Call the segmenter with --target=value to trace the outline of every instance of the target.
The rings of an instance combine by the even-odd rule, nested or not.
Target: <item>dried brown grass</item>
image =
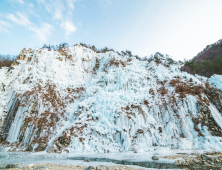
[[[2,61],[0,61],[0,69],[3,67],[10,67],[14,61],[11,61],[6,59]]]
[[[121,60],[119,60],[111,59],[109,63],[109,66],[116,65],[114,66],[119,67],[121,65],[124,67],[126,67],[127,63]]]
[[[144,100],[144,104],[147,106],[149,106],[149,104],[148,100]]]
[[[165,86],[163,86],[157,90],[163,97],[167,92],[167,88],[166,90]]]

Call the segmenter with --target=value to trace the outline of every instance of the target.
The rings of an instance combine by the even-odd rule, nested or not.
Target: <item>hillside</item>
[[[222,40],[218,40],[218,41],[212,44],[206,46],[206,48],[204,50],[197,54],[198,55],[194,57],[193,60],[196,63],[201,63],[201,61],[206,60],[211,62],[215,60],[218,56],[222,56]]]
[[[205,49],[199,53],[191,60],[186,62],[184,66],[180,69],[182,70],[192,74],[198,74],[202,76],[210,77],[214,74],[222,74],[222,40],[220,40],[215,43],[210,45],[207,45]]]
[[[180,65],[169,63],[166,56],[157,54],[145,61],[141,61],[132,56],[118,54],[112,51],[97,53],[93,50],[77,44],[72,47],[63,47],[57,51],[45,49],[23,49],[16,61],[11,66],[0,69],[0,113],[1,151],[46,151],[50,153],[71,152],[124,152],[128,151],[139,152],[147,152],[156,147],[168,147],[172,149],[193,149],[222,150],[222,94],[215,80],[212,87],[206,77],[196,76],[180,71]]]

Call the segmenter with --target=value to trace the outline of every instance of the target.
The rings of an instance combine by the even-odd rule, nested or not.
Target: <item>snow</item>
[[[98,53],[79,45],[67,48],[67,55],[61,55],[58,51],[43,49],[36,49],[30,52],[24,51],[25,59],[17,61],[20,63],[8,72],[6,68],[0,69],[0,73],[1,77],[0,82],[0,117],[3,122],[7,112],[5,112],[10,104],[9,97],[13,90],[16,92],[20,101],[24,106],[20,105],[17,110],[14,120],[10,128],[7,140],[10,143],[18,142],[20,135],[20,130],[24,123],[26,117],[36,117],[32,119],[40,118],[42,113],[49,112],[55,113],[60,118],[53,128],[51,128],[49,134],[46,130],[42,130],[39,135],[41,137],[47,137],[47,150],[48,152],[55,142],[66,130],[67,136],[71,136],[71,143],[65,148],[71,153],[108,153],[131,152],[146,153],[154,149],[156,146],[174,149],[191,150],[199,149],[208,150],[222,150],[221,138],[212,136],[206,127],[198,126],[201,131],[207,135],[204,137],[198,136],[198,132],[194,129],[194,123],[192,117],[198,118],[200,115],[197,108],[197,97],[192,95],[187,95],[181,102],[174,88],[168,83],[173,79],[177,77],[181,77],[181,82],[186,82],[192,79],[195,85],[204,85],[206,78],[198,76],[191,75],[185,72],[181,72],[178,65],[171,65],[168,67],[153,61],[140,61],[133,57],[130,62],[129,56],[121,56],[114,52]],[[35,139],[38,128],[35,124],[29,123],[25,131],[22,143],[29,145]],[[211,104],[209,107],[214,118],[220,120],[219,113]],[[216,78],[212,77],[209,81],[220,88],[220,81]],[[163,86],[167,89],[167,93],[163,97],[158,90]],[[51,98],[47,102],[46,97],[49,97],[49,89],[53,87],[54,90]],[[69,90],[74,90],[78,88],[83,88],[82,93],[75,92],[69,93]],[[69,129],[74,127],[74,131],[79,137],[73,136]],[[120,65],[110,64],[113,59]],[[148,106],[144,104],[144,100],[149,102]],[[24,94],[29,91],[34,92],[27,95]],[[176,100],[175,104],[172,100],[173,96]],[[219,126],[221,126],[220,122],[216,120]],[[3,83],[6,91],[3,91]],[[56,95],[59,99],[54,99]],[[32,146],[36,148],[38,144]],[[164,85],[160,84],[165,81]],[[153,90],[153,94],[149,92]],[[49,118],[45,118],[50,122]]]

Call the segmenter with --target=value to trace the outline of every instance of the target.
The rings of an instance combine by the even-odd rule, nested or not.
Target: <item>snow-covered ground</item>
[[[212,136],[208,128],[201,120],[202,113],[198,112],[197,103],[203,99],[209,100],[204,93],[198,94],[194,93],[192,89],[199,88],[200,84],[205,89],[206,77],[194,76],[180,70],[177,64],[168,65],[165,57],[155,56],[147,61],[140,61],[133,57],[119,55],[114,52],[96,53],[90,49],[77,45],[72,47],[65,48],[61,51],[49,51],[45,49],[25,50],[20,54],[20,58],[9,71],[5,68],[0,70],[1,77],[0,82],[0,116],[1,122],[8,122],[8,129],[3,129],[5,140],[11,143],[10,147],[5,145],[2,151],[17,150],[42,151],[53,152],[86,153],[90,152],[109,153],[127,152],[146,153],[154,150],[156,146],[174,149],[191,150],[222,150],[222,137]],[[175,90],[180,84],[185,84],[191,89],[189,93],[180,93]],[[211,103],[209,109],[214,118],[222,119],[221,114]],[[12,115],[18,99],[19,105],[14,116]],[[210,84],[218,80],[210,79]],[[176,85],[172,84],[171,80],[177,81]],[[8,120],[6,114],[12,113]],[[221,122],[217,122],[218,126],[222,128]],[[155,60],[159,57],[160,62]]]

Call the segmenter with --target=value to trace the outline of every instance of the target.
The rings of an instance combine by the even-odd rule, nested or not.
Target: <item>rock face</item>
[[[7,169],[16,168],[20,169],[21,168],[17,165],[13,164],[9,164],[7,165],[6,166],[4,169]]]
[[[133,57],[120,55],[112,51],[104,53],[98,53],[82,46],[77,45],[63,48],[58,51],[43,49],[28,50],[24,49],[11,69],[0,69],[0,96],[1,144],[3,148],[11,147],[10,151],[18,150],[23,151],[46,151],[51,153],[70,152],[101,152],[99,153],[134,151],[135,153],[148,151],[153,147],[166,147],[182,149],[222,149],[221,127],[222,123],[221,108],[222,104],[220,91],[206,84],[207,78],[191,75],[185,72],[181,72],[178,65],[174,64],[170,65],[164,56],[157,54],[145,61],[141,61]]]
[[[214,88],[209,88],[205,90],[205,94],[206,93],[208,97],[211,102],[212,103],[213,103],[221,114],[222,114],[222,94],[221,90]]]
[[[201,116],[201,120],[200,120],[204,126],[207,126],[210,133],[214,136],[218,136],[222,137],[222,131],[221,127],[217,124],[212,116],[211,111],[205,103],[198,101],[197,106],[199,112]],[[200,135],[204,136],[203,135],[205,134],[200,134],[202,133],[199,130]],[[197,127],[196,129],[198,129]]]

